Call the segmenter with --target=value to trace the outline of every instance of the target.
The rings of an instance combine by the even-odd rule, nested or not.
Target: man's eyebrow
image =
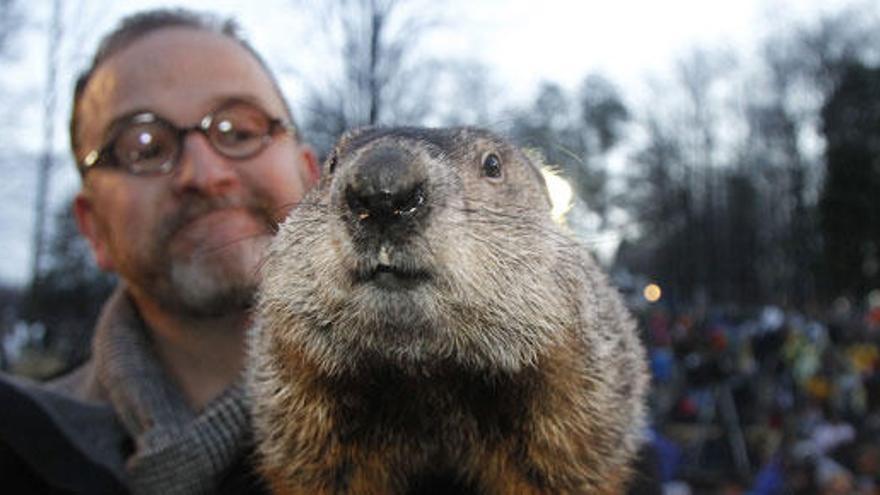
[[[251,93],[235,93],[229,94],[219,95],[208,100],[209,102],[209,109],[205,112],[210,112],[222,105],[231,102],[241,102],[250,103],[258,106],[266,111],[269,111],[269,102]]]

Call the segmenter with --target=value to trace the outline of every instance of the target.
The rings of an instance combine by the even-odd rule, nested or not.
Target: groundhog
[[[584,247],[551,219],[549,198],[541,171],[525,152],[487,131],[472,129],[368,128],[345,135],[325,161],[321,182],[281,225],[266,261],[251,340],[249,377],[260,469],[275,493],[384,495],[430,493],[513,494],[619,493],[624,490],[645,426],[646,365],[633,320]]]

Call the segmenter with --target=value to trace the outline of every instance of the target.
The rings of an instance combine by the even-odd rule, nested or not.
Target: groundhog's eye
[[[500,178],[502,174],[501,161],[497,154],[493,153],[488,153],[483,160],[482,167],[483,175],[490,178]]]
[[[328,161],[328,170],[331,175],[334,172],[337,165],[338,160],[337,155],[334,151],[329,158]]]

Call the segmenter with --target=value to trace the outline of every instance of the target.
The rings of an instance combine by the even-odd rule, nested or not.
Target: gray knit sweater
[[[161,368],[143,322],[121,287],[109,299],[97,324],[91,361],[71,375],[49,385],[51,389],[97,406],[105,404],[111,407],[126,436],[133,440],[133,452],[120,452],[107,445],[98,446],[93,439],[118,435],[105,425],[106,431],[86,431],[74,427],[69,435],[86,438],[83,448],[92,450],[91,455],[100,457],[103,464],[113,466],[134,493],[166,495],[212,493],[221,475],[250,448],[251,440],[248,411],[241,384],[233,385],[197,415],[188,407],[181,393]]]

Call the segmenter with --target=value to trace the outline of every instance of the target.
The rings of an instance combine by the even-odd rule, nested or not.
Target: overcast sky
[[[721,1],[691,0],[578,0],[451,0],[444,9],[445,22],[422,47],[426,55],[472,57],[486,65],[500,91],[499,104],[522,102],[531,97],[541,81],[553,81],[573,89],[589,72],[601,72],[621,86],[627,99],[643,98],[647,77],[662,78],[677,58],[693,47],[730,48],[746,60],[760,38],[771,30],[850,5],[867,5],[880,8],[880,0],[743,0]],[[315,40],[321,28],[297,13],[295,0],[234,1],[230,0],[152,1],[64,0],[64,40],[59,57],[58,92],[54,146],[57,153],[66,156],[66,123],[74,74],[85,64],[100,37],[124,15],[154,6],[183,6],[237,17],[246,35],[281,76],[282,84],[296,111],[302,97],[295,71],[308,71],[322,62]],[[42,96],[46,83],[46,35],[52,1],[42,0],[24,3],[26,22],[12,49],[12,57],[2,61],[0,126],[6,139],[0,140],[0,154],[36,153],[42,146]],[[5,180],[0,183],[0,192],[8,205],[0,213],[0,282],[23,283],[28,276],[35,176],[35,170],[22,170],[6,159],[0,165]],[[51,194],[55,207],[68,198],[76,185],[76,177],[68,163],[62,163],[53,175]]]

